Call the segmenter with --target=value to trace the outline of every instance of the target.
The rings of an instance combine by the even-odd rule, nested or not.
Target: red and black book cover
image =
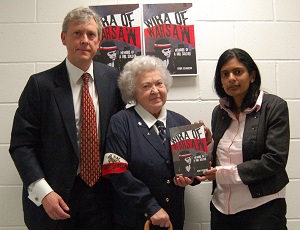
[[[207,146],[204,129],[204,126],[200,124],[192,124],[188,125],[170,128],[170,139],[175,175],[180,175],[188,177],[203,175],[203,171],[210,169],[210,158],[209,158]]]

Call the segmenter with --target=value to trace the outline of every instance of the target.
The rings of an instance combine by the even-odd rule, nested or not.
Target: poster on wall
[[[197,75],[195,42],[194,27],[194,22],[192,8],[192,3],[174,3],[170,4],[143,4],[143,31],[145,51],[145,55],[153,55],[158,57],[163,60],[168,69],[172,75]]]
[[[93,6],[88,6],[93,10],[100,16],[102,21],[103,27],[101,40],[100,45],[94,60],[116,68],[121,71],[126,63],[131,60],[136,56],[141,55],[141,12],[139,4],[125,4],[123,5],[115,5]]]

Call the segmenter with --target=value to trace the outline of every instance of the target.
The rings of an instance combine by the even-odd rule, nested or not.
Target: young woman
[[[207,179],[213,181],[213,195],[211,203],[211,230],[260,229],[286,229],[286,216],[285,187],[289,181],[285,168],[287,163],[290,137],[288,108],[286,101],[277,96],[269,94],[260,90],[261,78],[257,65],[246,51],[236,48],[225,51],[220,57],[217,64],[214,81],[214,85],[216,92],[220,98],[220,105],[216,106],[212,114],[212,132],[214,141],[212,155],[212,168],[202,177],[197,178],[202,181]]]

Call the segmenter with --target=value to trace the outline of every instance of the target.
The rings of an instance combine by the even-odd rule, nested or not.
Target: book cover
[[[210,169],[210,158],[209,158],[207,146],[204,129],[204,126],[200,124],[192,124],[188,125],[170,128],[170,139],[175,175],[180,175],[188,177],[203,175],[204,170]]]

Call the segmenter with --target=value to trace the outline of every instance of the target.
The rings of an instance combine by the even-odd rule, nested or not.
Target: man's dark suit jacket
[[[248,185],[253,198],[265,196],[279,192],[289,181],[287,173],[285,169],[287,162],[289,150],[289,143],[290,139],[288,107],[286,101],[274,95],[264,93],[262,104],[260,111],[254,111],[246,116],[242,145],[243,159],[243,163],[237,166],[239,175],[244,184]],[[213,158],[212,165],[216,166],[216,153],[218,144],[232,120],[226,111],[221,109],[219,105],[215,107],[212,116],[212,129],[214,144],[214,148],[212,154]],[[216,185],[215,180],[213,186],[213,190]]]
[[[10,153],[23,182],[23,203],[24,219],[27,226],[31,229],[54,229],[55,221],[51,220],[44,210],[43,206],[37,207],[28,197],[27,189],[30,184],[41,178],[45,178],[54,191],[57,192],[67,203],[77,173],[77,169],[79,165],[79,151],[77,141],[75,118],[72,93],[65,61],[55,67],[40,73],[31,76],[19,100],[19,106],[15,114],[11,138]],[[124,107],[117,84],[118,73],[115,69],[100,63],[94,62],[94,73],[96,89],[98,94],[100,107],[100,150],[102,160],[105,147],[105,140],[107,128],[112,115]],[[111,192],[106,192],[110,187],[98,189],[102,192],[103,201],[110,202],[110,197],[106,197]]]

